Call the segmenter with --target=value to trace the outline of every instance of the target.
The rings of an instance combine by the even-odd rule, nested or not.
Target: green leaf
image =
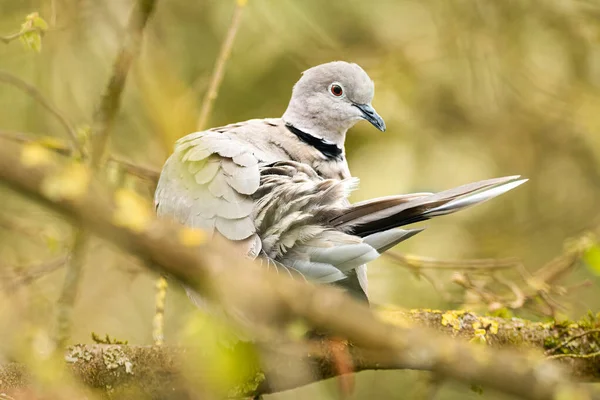
[[[241,342],[240,337],[241,331],[236,331],[224,321],[216,318],[207,313],[197,312],[190,316],[185,327],[181,332],[181,339],[189,350],[189,362],[184,364],[183,373],[191,383],[198,382],[204,390],[208,389],[216,394],[222,394],[215,397],[227,397],[226,393],[232,389],[248,382],[254,382],[260,365],[258,355],[254,344]],[[202,380],[197,379],[201,376]]]
[[[597,244],[591,246],[585,251],[583,255],[583,259],[589,270],[595,274],[600,276],[600,246]]]
[[[38,12],[34,12],[32,13],[27,15],[26,18],[25,23],[22,24],[22,28],[25,29],[29,29],[34,27],[44,31],[48,29],[48,25],[44,19],[40,17]]]
[[[27,49],[31,49],[37,52],[40,52],[42,46],[41,41],[43,32],[48,29],[48,25],[44,19],[40,17],[38,13],[36,12],[27,15],[25,22],[21,26],[21,33],[20,40]]]
[[[35,12],[35,16],[32,19],[33,28],[34,27],[41,29],[39,30],[45,31],[48,29],[48,25],[46,21],[38,15]]]
[[[31,31],[33,32],[28,32],[22,35],[20,38],[21,41],[25,47],[25,48],[33,50],[37,52],[41,52],[41,36],[39,32]]]

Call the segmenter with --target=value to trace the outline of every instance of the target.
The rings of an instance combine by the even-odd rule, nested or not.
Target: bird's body
[[[336,184],[325,205],[333,210],[349,203],[346,198],[355,183],[351,176],[344,154],[334,157],[328,157],[312,145],[298,138],[285,124],[281,118],[251,120],[188,135],[177,142],[174,153],[165,165],[155,196],[158,214],[172,217],[182,224],[216,233],[236,242],[240,248],[240,252],[252,258],[263,255],[264,264],[289,272],[285,267],[287,250],[294,247],[291,243],[294,236],[311,235],[315,233],[314,226],[304,223],[297,229],[298,222],[314,214],[319,187]],[[244,185],[230,185],[231,176],[236,176]],[[264,216],[271,211],[272,216]]]
[[[522,183],[515,176],[479,182],[436,194],[422,193],[386,197],[352,205],[347,197],[358,183],[351,176],[345,156],[344,143],[347,130],[359,120],[366,119],[382,131],[386,126],[370,104],[373,94],[373,85],[367,74],[355,64],[335,62],[309,69],[296,85],[289,106],[282,118],[257,119],[191,134],[178,141],[161,174],[155,197],[158,215],[173,217],[184,225],[205,230],[233,241],[244,255],[261,260],[264,264],[319,283],[337,283],[359,297],[367,298],[366,264],[394,245],[420,231],[397,228],[439,215],[447,214],[496,196]]]

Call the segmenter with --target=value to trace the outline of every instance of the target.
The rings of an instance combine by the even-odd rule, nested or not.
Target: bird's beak
[[[359,109],[362,113],[363,118],[369,122],[378,129],[383,132],[387,129],[384,121],[381,117],[370,104],[352,104]]]

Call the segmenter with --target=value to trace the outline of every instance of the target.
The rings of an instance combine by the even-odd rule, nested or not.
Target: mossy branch
[[[122,395],[142,394],[149,398],[179,398],[190,389],[190,380],[201,380],[204,369],[198,366],[194,351],[173,346],[133,346],[108,344],[104,345],[77,345],[69,348],[65,357],[66,363],[75,376],[88,387],[105,391],[114,399]],[[481,338],[491,347],[512,347],[541,354],[542,350],[565,337],[576,338],[577,342],[568,351],[586,351],[600,343],[598,336],[583,335],[597,321],[585,319],[577,323],[533,323],[525,320],[483,317],[467,312],[455,311],[413,310],[409,311],[384,311],[380,313],[385,319],[401,324],[416,324],[433,328],[445,334],[467,340]],[[307,343],[286,342],[275,346],[258,345],[264,359],[268,359],[268,363],[258,361],[249,368],[252,372],[247,380],[230,388],[230,395],[247,397],[287,390],[319,380],[333,377],[339,374],[335,367],[335,358],[327,342],[314,341]],[[349,350],[353,371],[403,369],[407,368],[428,369],[425,365],[412,365],[396,358],[387,351],[361,348],[350,345]],[[564,353],[560,360],[576,378],[594,381],[600,380],[600,358]],[[0,367],[0,391],[7,392],[28,386],[31,379],[22,365],[11,363]],[[248,345],[240,344],[227,351],[243,360]],[[293,365],[303,365],[311,374],[298,374]]]

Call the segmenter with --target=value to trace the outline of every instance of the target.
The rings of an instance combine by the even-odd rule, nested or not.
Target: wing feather
[[[235,241],[247,240],[250,253],[259,251],[260,247],[252,237],[256,232],[253,220],[254,200],[251,196],[258,188],[260,179],[258,151],[251,144],[237,138],[230,129],[222,132],[212,131],[196,132],[181,139],[176,143],[174,153],[167,161],[160,177],[155,196],[155,202],[158,215],[171,217],[185,225],[205,229],[212,233],[216,230],[226,238]],[[244,129],[244,125],[238,125],[235,129]]]
[[[213,159],[203,164],[197,163],[190,165],[189,170],[194,176],[197,184],[202,185],[210,182],[215,177],[219,170],[220,164],[218,160]]]

